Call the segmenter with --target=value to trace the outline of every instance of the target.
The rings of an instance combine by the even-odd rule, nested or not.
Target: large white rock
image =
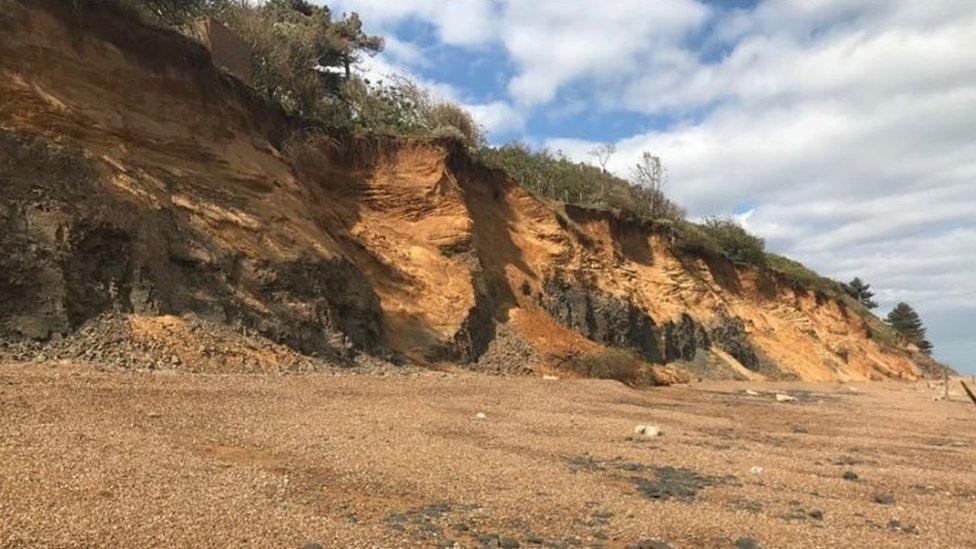
[[[664,434],[660,427],[654,424],[641,424],[634,427],[634,434],[641,435],[647,437],[656,437]]]
[[[775,396],[776,401],[781,402],[795,402],[799,399],[790,395],[781,393],[777,393]]]

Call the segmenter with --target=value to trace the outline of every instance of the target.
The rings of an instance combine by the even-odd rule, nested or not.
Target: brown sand
[[[354,375],[249,376],[172,373],[109,373],[64,365],[0,365],[0,546],[301,546],[309,542],[342,547],[434,546],[449,541],[464,546],[509,542],[618,547],[655,538],[677,547],[726,546],[749,537],[767,546],[976,547],[976,410],[958,388],[951,402],[932,402],[937,391],[924,384],[710,383],[637,391],[615,382],[434,373],[387,377]],[[638,423],[655,423],[665,431],[661,438],[633,438]],[[771,392],[790,392],[799,402],[777,403]],[[841,478],[847,470],[858,474],[857,481]]]

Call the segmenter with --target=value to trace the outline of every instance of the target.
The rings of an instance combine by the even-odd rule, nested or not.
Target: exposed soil
[[[411,370],[411,375],[392,377],[313,373],[293,376],[192,374],[178,371],[102,372],[68,362],[0,365],[0,546],[301,546],[313,542],[325,547],[459,546],[754,547],[975,547],[976,514],[976,409],[957,388],[949,402],[932,400],[942,389],[925,384],[879,383],[874,384],[723,382],[640,390],[609,381],[564,380]],[[635,424],[660,425],[661,437],[635,435]],[[775,402],[776,392],[800,397],[797,402]]]
[[[840,380],[915,379],[939,370],[895,343],[873,339],[861,311],[813,289],[799,289],[772,271],[736,265],[724,256],[696,254],[676,245],[667,224],[642,222],[622,214],[544,202],[500,172],[481,165],[465,148],[451,141],[350,135],[303,127],[257,97],[253,89],[214,68],[204,47],[181,36],[106,11],[58,1],[12,3],[0,41],[0,342],[45,350],[42,354],[128,368],[187,364],[206,372],[305,371],[362,360],[427,365],[458,363],[489,372],[573,374],[574,366],[595,356],[631,355],[605,376],[665,384],[700,378]],[[100,319],[125,317],[125,329],[113,330]],[[86,348],[89,335],[75,333],[91,328],[100,347]],[[180,323],[191,317],[200,320],[195,331]],[[207,352],[211,338],[227,353]],[[608,370],[587,367],[585,376]]]

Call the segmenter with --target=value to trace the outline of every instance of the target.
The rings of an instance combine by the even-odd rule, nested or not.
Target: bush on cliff
[[[764,248],[765,244],[764,239],[750,233],[738,222],[731,218],[707,218],[700,228],[736,263],[760,266],[765,266],[766,257]]]
[[[655,214],[666,214],[680,218],[684,210],[660,194],[660,189],[654,189],[631,183],[599,167],[571,160],[559,151],[554,152],[548,149],[533,151],[525,144],[513,142],[499,147],[483,147],[477,151],[479,159],[485,164],[503,170],[515,181],[536,194],[548,198],[586,207],[615,209],[626,211],[645,219],[653,219]]]

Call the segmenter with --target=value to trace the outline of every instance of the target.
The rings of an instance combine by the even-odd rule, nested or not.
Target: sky
[[[359,12],[367,32],[387,37],[385,52],[366,61],[362,70],[375,77],[395,73],[415,79],[441,98],[460,102],[486,129],[493,144],[517,140],[590,162],[587,152],[603,142],[617,145],[608,168],[625,178],[644,149],[662,157],[670,176],[665,191],[694,217],[733,215],[767,240],[767,248],[798,260],[827,276],[846,281],[857,275],[873,285],[881,317],[899,300],[913,304],[927,325],[937,358],[964,372],[976,372],[976,77],[976,0],[703,2],[692,0],[340,0],[328,3],[334,13]]]

